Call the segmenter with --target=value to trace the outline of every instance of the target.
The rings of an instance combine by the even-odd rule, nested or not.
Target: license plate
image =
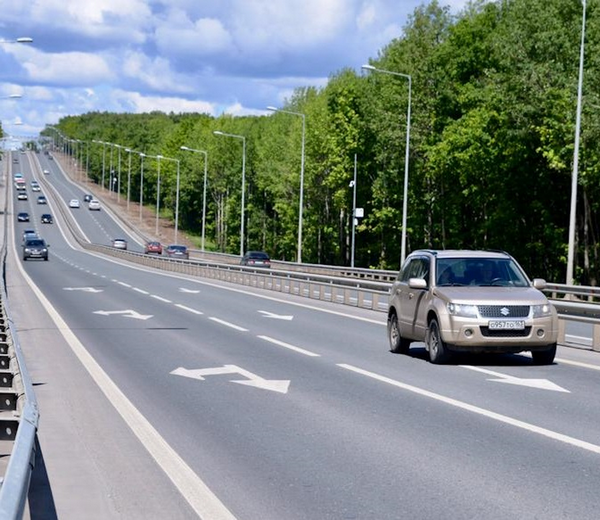
[[[489,329],[496,330],[522,330],[525,328],[525,324],[524,320],[497,320],[495,321],[489,321],[488,324]]]

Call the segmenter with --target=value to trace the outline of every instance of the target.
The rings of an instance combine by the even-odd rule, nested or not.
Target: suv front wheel
[[[545,350],[541,350],[533,351],[531,353],[534,364],[539,365],[548,365],[553,363],[556,353],[557,348],[557,344],[555,343]]]
[[[450,360],[451,354],[441,336],[439,324],[436,318],[433,318],[429,324],[427,335],[427,346],[431,363],[436,364],[442,364]]]
[[[392,312],[388,318],[387,329],[388,327],[388,336],[390,348],[390,352],[404,354],[408,353],[410,345],[410,341],[402,337],[401,335],[397,316],[395,312]]]

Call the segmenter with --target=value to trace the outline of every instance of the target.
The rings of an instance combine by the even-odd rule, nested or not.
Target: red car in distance
[[[162,255],[163,249],[163,248],[160,242],[156,241],[150,241],[145,244],[145,254],[153,254]]]

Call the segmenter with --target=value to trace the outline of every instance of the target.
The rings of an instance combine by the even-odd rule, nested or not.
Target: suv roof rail
[[[487,251],[503,254],[509,257],[511,257],[511,255],[507,252],[503,250],[499,249],[490,249]]]
[[[429,249],[423,248],[425,249],[419,249],[415,250],[408,254],[419,253],[429,253],[433,255],[437,255],[438,251],[438,250]]]

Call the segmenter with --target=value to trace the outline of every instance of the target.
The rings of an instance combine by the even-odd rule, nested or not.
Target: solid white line
[[[120,282],[120,281],[113,280],[113,281],[117,281],[115,282],[120,285],[125,287],[129,288],[133,287],[131,285],[124,282]]]
[[[264,340],[285,348],[298,352],[307,356],[316,357],[320,357],[320,355],[293,345],[271,338],[267,336],[259,335],[257,337]]]
[[[19,270],[55,323],[57,328],[87,371],[145,448],[168,476],[184,498],[201,519],[228,520],[237,520],[234,516],[199,477],[171,447],[142,414],[134,406],[89,353],[68,326],[50,302],[35,284],[23,269],[21,262],[17,261]],[[15,245],[13,239],[13,252],[16,257]]]
[[[157,295],[151,295],[151,297],[160,301],[167,303],[172,303],[172,301],[165,298],[161,297]]]
[[[600,446],[572,437],[565,435],[516,419],[500,414],[460,401],[432,392],[410,385],[346,364],[338,364],[337,366],[408,391],[415,393],[476,414],[538,434],[600,455]]]
[[[148,296],[149,292],[135,287],[132,287],[133,290],[137,292]]]
[[[200,311],[193,309],[181,304],[175,304],[175,306],[179,308],[198,315],[203,315],[204,313]]]
[[[246,329],[237,325],[231,323],[220,319],[215,317],[210,317],[209,319],[216,322],[236,330],[244,332],[248,331],[248,329]]]
[[[574,361],[566,359],[560,358],[555,358],[555,362],[562,363],[572,365],[574,366],[586,368],[594,370],[600,370],[600,366],[598,365],[590,364],[582,362]]]

